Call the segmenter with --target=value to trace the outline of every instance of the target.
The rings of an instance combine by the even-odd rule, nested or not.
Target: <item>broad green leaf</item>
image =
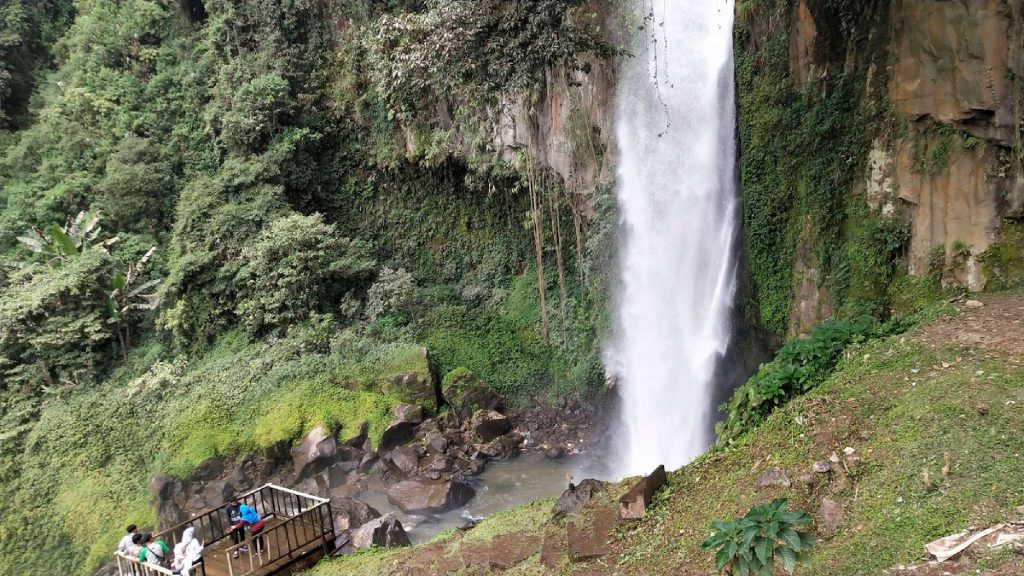
[[[715,559],[715,565],[717,570],[722,571],[728,563],[732,558],[727,549],[724,547],[717,552]]]
[[[55,244],[63,255],[69,257],[76,255],[78,253],[78,249],[75,243],[72,239],[66,232],[56,225],[52,225],[46,229],[46,234]]]
[[[771,549],[774,544],[774,541],[768,538],[762,537],[757,539],[754,549],[756,556],[761,564],[767,564],[768,562]]]
[[[804,548],[799,534],[794,530],[790,528],[785,528],[779,532],[778,537],[780,539],[790,548],[795,552],[799,552]]]
[[[780,546],[776,548],[776,555],[781,560],[783,567],[787,573],[792,574],[795,569],[796,563],[796,555],[794,551],[784,546]]]

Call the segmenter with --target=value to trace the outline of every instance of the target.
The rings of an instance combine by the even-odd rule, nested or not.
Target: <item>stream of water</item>
[[[605,357],[609,371],[617,378],[621,399],[622,441],[617,451],[619,475],[647,473],[661,463],[674,470],[705,451],[711,440],[714,373],[729,344],[736,266],[734,244],[737,232],[735,105],[732,40],[735,0],[668,1],[637,0],[637,14],[645,24],[633,50],[635,57],[625,59],[620,75],[616,121],[619,156],[616,188],[623,237],[619,248],[620,292],[616,308],[617,333]]]
[[[557,497],[566,489],[570,475],[577,483],[586,473],[584,456],[569,456],[556,460],[548,459],[538,452],[529,452],[511,460],[491,463],[473,484],[478,494],[464,507],[439,514],[427,515],[416,515],[406,514],[390,503],[383,492],[375,491],[364,492],[359,498],[382,513],[395,512],[407,531],[411,541],[415,544],[430,540],[445,530],[481,520],[489,515],[540,499]]]

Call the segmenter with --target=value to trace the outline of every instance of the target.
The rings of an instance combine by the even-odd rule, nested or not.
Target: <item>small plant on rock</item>
[[[808,533],[798,531],[796,527],[808,525],[811,521],[810,515],[802,511],[787,511],[788,501],[784,499],[776,499],[771,502],[752,507],[744,517],[725,521],[717,520],[711,524],[714,532],[702,545],[702,549],[708,552],[716,550],[715,561],[716,569],[731,576],[769,576],[773,574],[776,560],[780,561],[787,573],[792,574],[796,565],[816,545],[816,539]]]

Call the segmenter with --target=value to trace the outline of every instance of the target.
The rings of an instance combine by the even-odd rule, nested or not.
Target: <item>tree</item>
[[[372,274],[375,263],[369,256],[368,246],[361,242],[339,237],[334,225],[325,223],[321,214],[304,215],[290,214],[274,221],[266,227],[254,244],[246,250],[246,258],[250,263],[239,273],[247,288],[247,294],[238,306],[238,314],[253,335],[270,330],[280,331],[307,318],[311,313],[328,309],[332,303],[336,304],[344,293],[366,281]]]

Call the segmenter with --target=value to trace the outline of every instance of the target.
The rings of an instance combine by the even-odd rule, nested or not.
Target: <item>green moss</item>
[[[907,274],[900,274],[890,285],[888,291],[888,299],[892,312],[896,316],[907,316],[917,313],[942,300],[945,294],[938,282],[930,276],[926,277],[914,276]]]
[[[998,241],[994,243],[978,257],[983,271],[989,283],[987,288],[997,290],[1017,287],[1024,284],[1024,223],[1017,221],[1004,221],[1002,233]]]
[[[740,161],[746,246],[756,287],[761,320],[770,330],[783,335],[787,330],[793,295],[793,280],[798,244],[813,239],[816,263],[826,285],[837,283],[846,269],[844,223],[850,216],[847,199],[868,152],[867,113],[862,107],[864,72],[860,69],[834,75],[801,90],[792,83],[789,65],[789,40],[785,34],[774,34],[757,42],[749,42],[754,20],[767,14],[788,12],[790,3],[767,2],[757,8],[749,7],[751,24],[738,27],[736,63],[739,101]],[[840,286],[837,299],[841,305],[846,295]]]

